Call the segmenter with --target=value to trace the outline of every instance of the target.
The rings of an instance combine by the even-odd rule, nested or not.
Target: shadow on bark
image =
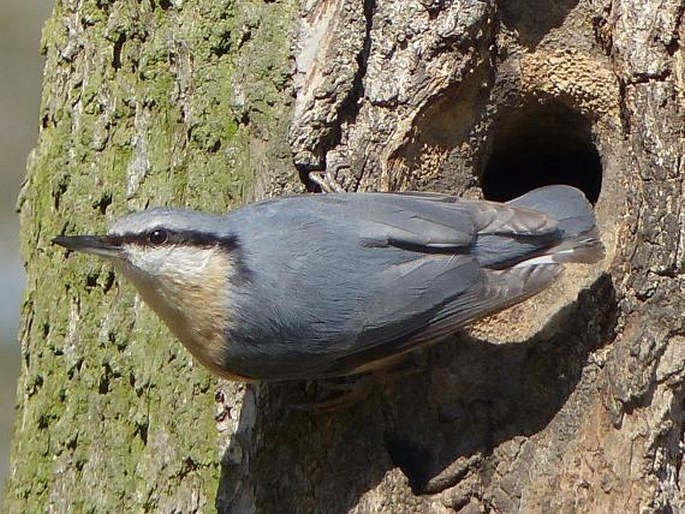
[[[518,34],[520,42],[530,49],[534,49],[541,40],[553,29],[562,25],[569,12],[578,5],[578,0],[510,0],[500,3],[502,21],[508,27],[515,30]]]
[[[430,360],[435,362],[430,373],[421,377],[421,385],[402,383],[395,391],[386,436],[388,451],[394,463],[405,472],[415,493],[433,493],[455,484],[471,469],[475,467],[501,443],[517,436],[529,436],[541,430],[555,417],[577,385],[590,353],[606,344],[613,336],[617,309],[614,289],[610,277],[605,275],[596,282],[592,289],[581,293],[578,300],[560,311],[547,325],[540,335],[530,341],[510,344],[495,344],[464,337],[455,345],[441,345],[431,350]],[[431,392],[428,398],[419,396],[418,390],[423,389]]]
[[[501,443],[517,436],[528,436],[542,430],[563,406],[578,382],[589,354],[612,339],[617,310],[614,287],[610,277],[605,275],[551,320],[539,336],[527,342],[508,344],[493,344],[462,336],[419,353],[418,358],[428,362],[423,369],[391,379],[355,405],[332,412],[300,411],[291,407],[306,401],[306,386],[301,383],[270,384],[261,394],[252,436],[253,448],[249,470],[257,512],[315,512],[346,513],[359,502],[360,497],[377,486],[389,470],[400,467],[415,494],[430,494],[454,485],[475,468]],[[222,487],[236,487],[225,482],[233,477],[228,473],[222,473]]]

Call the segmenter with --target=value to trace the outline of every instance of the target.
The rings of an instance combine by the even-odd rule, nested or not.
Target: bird
[[[467,324],[506,309],[542,291],[560,276],[566,262],[594,264],[605,256],[592,206],[581,191],[565,184],[540,187],[505,203],[468,199],[440,193],[414,192],[350,192],[283,196],[252,203],[222,215],[186,209],[158,207],[129,214],[114,222],[106,235],[60,235],[52,241],[72,252],[84,252],[110,260],[197,360],[215,374],[229,380],[252,382],[331,379],[356,375],[382,368],[410,351],[443,340]]]

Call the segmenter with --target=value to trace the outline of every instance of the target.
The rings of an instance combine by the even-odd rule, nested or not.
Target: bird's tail
[[[594,263],[604,258],[605,250],[600,238],[593,209],[591,205],[582,192],[574,187],[563,185],[553,185],[539,188],[531,191],[509,202],[507,204],[527,208],[547,214],[557,220],[564,235],[561,242],[545,252],[545,256],[539,257],[540,262],[558,262]],[[531,264],[530,259],[526,264]]]

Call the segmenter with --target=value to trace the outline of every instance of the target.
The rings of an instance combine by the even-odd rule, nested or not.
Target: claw
[[[374,378],[370,375],[359,375],[354,377],[346,377],[336,380],[322,380],[310,383],[314,399],[310,401],[290,405],[290,408],[300,411],[306,411],[329,412],[348,408],[357,403],[369,394],[373,388],[374,382]]]
[[[308,175],[309,180],[313,182],[321,188],[322,192],[327,193],[338,193],[345,192],[345,189],[339,184],[335,178],[329,171],[325,170],[326,171],[311,171]]]

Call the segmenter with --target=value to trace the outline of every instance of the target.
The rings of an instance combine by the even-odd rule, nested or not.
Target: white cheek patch
[[[172,247],[163,262],[159,262],[159,274],[167,276],[176,276],[186,277],[191,280],[198,279],[205,276],[205,271],[216,255],[217,250],[213,248],[208,248],[202,249],[187,247]]]
[[[144,274],[153,277],[160,273],[160,267],[164,265],[169,259],[171,247],[140,247],[132,245],[128,245],[126,249],[127,259],[131,267]]]
[[[214,248],[197,248],[181,246],[163,246],[157,247],[151,246],[143,248],[128,246],[127,254],[130,265],[152,278],[169,278],[179,280],[186,280],[194,282],[202,278],[217,255],[218,250]]]

